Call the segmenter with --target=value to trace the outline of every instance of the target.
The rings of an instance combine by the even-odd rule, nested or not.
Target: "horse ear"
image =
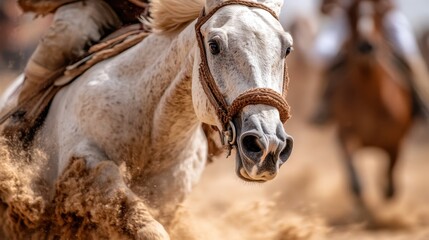
[[[223,2],[227,1],[225,0],[206,0],[205,6],[205,10],[206,14],[212,10],[214,8]]]
[[[256,2],[262,3],[263,4],[267,6],[273,10],[277,15],[279,18],[280,12],[280,11],[282,8],[283,2],[285,1],[281,0],[257,0]]]
[[[277,16],[279,16],[281,8],[283,4],[283,0],[244,0],[242,1],[256,2],[261,3],[267,6],[276,12]],[[206,0],[205,8],[206,13],[210,12],[213,8],[217,6],[223,2],[225,2],[228,0]]]

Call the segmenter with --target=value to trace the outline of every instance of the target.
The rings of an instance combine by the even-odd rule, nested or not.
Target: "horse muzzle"
[[[293,139],[284,131],[283,124],[278,120],[267,121],[267,117],[256,114],[242,120],[241,128],[238,132],[237,143],[237,149],[236,170],[239,177],[246,181],[252,181],[263,182],[274,179],[280,168],[287,160],[291,153],[293,145]],[[278,117],[273,119],[279,119]]]
[[[374,47],[375,48],[373,44],[370,42],[366,40],[362,40],[358,42],[357,47],[358,52],[365,55],[370,54],[375,51]]]

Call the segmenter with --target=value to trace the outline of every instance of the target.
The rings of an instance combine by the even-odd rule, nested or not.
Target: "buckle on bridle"
[[[225,129],[226,130],[219,131],[221,142],[222,144],[227,150],[228,151],[227,156],[228,158],[231,154],[231,151],[236,144],[236,137],[237,139],[236,129],[234,123],[230,120],[227,125]]]
[[[228,124],[226,131],[223,131],[223,141],[229,145],[235,145],[236,139],[236,130],[235,126],[232,121],[229,121]]]

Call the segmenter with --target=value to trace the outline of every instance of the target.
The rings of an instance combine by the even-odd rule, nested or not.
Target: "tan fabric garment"
[[[41,40],[34,53],[33,53],[25,70],[25,74],[31,82],[38,83],[42,88],[51,83],[46,83],[46,75],[50,72],[56,71],[72,63],[84,55],[91,45],[97,42],[103,37],[117,29],[121,26],[121,22],[118,18],[115,13],[105,1],[101,0],[92,0],[84,2],[80,1],[61,6],[56,12],[51,26]]]
[[[21,8],[24,12],[33,12],[38,14],[45,15],[53,12],[58,8],[63,5],[68,3],[80,1],[81,0],[18,0],[18,3]]]
[[[115,11],[118,15],[122,22],[126,24],[136,22],[138,21],[137,17],[144,12],[147,8],[148,0],[105,0]],[[74,2],[83,1],[91,1],[89,0],[18,0],[18,4],[24,12],[35,12],[33,13],[44,15],[55,12],[58,8],[66,4]]]

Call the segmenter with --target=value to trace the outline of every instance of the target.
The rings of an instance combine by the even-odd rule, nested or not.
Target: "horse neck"
[[[181,156],[185,149],[189,149],[192,143],[191,139],[196,137],[199,127],[199,122],[194,111],[192,100],[192,76],[194,51],[196,50],[196,41],[194,28],[194,24],[191,24],[181,32],[172,42],[168,52],[165,56],[164,68],[160,68],[160,73],[165,75],[164,79],[168,79],[168,83],[164,85],[160,86],[162,90],[159,98],[154,110],[153,115],[151,135],[151,144],[153,153],[157,159],[162,159]],[[162,81],[158,81],[162,85]]]

